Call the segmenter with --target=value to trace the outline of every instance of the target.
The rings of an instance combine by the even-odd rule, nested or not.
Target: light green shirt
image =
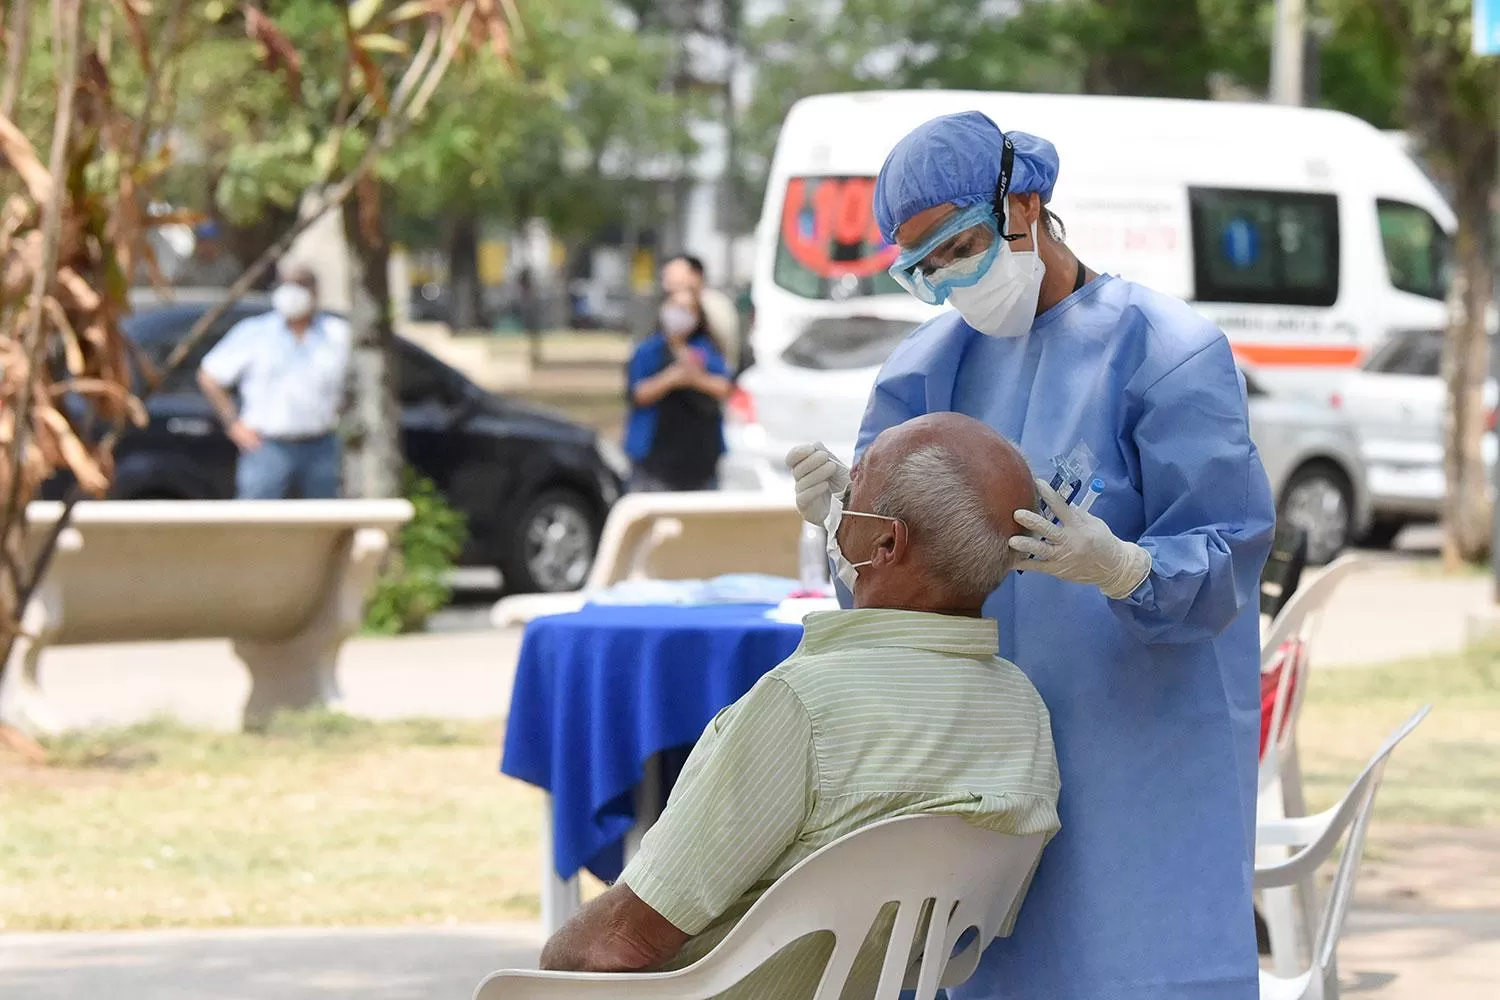
[[[711,722],[693,751],[658,822],[652,826],[620,880],[672,924],[693,937],[668,967],[679,968],[705,955],[776,879],[814,852],[855,829],[883,819],[912,814],[956,813],[977,826],[1013,835],[1057,832],[1059,780],[1048,712],[1029,680],[1013,664],[999,658],[997,624],[992,620],[886,610],[827,611],[809,616],[799,649]],[[830,950],[825,934],[791,946],[724,997],[812,997]],[[872,995],[890,925],[889,912],[868,937],[844,998]]]

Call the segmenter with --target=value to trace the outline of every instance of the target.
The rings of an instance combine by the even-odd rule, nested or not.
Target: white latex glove
[[[795,478],[796,505],[804,520],[811,524],[822,527],[828,515],[830,498],[850,486],[850,471],[821,443],[796,446],[786,456],[786,465]]]
[[[1042,479],[1036,483],[1040,497],[1060,523],[1055,524],[1046,517],[1029,510],[1016,510],[1014,517],[1018,524],[1036,537],[1012,536],[1008,542],[1012,549],[1032,557],[1017,567],[1029,572],[1039,572],[1072,582],[1095,585],[1109,598],[1118,600],[1129,596],[1148,576],[1152,565],[1149,553],[1136,544],[1118,539],[1100,518],[1070,505]]]

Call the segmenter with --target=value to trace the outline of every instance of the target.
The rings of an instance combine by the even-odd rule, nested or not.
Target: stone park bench
[[[536,617],[577,611],[591,595],[628,580],[699,580],[732,573],[757,573],[796,578],[798,574],[798,550],[803,524],[789,489],[780,492],[719,490],[682,493],[634,493],[621,497],[609,512],[590,574],[582,590],[570,593],[512,595],[501,599],[491,611],[491,624],[498,628],[525,624]]]
[[[334,665],[344,640],[361,626],[363,603],[398,529],[413,516],[406,500],[335,500],[331,501],[109,501],[80,503],[59,541],[52,567],[23,614],[23,629],[6,672],[5,718],[34,732],[54,731],[59,724],[39,685],[39,665],[48,646],[227,637],[249,673],[252,687],[242,716],[246,727],[262,726],[277,709],[339,704]],[[56,524],[63,505],[36,501],[28,509],[27,546],[34,555]],[[122,670],[118,683],[130,684],[128,672]]]

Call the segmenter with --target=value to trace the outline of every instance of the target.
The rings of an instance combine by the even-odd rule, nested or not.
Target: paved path
[[[22,1000],[441,1000],[467,1000],[484,976],[498,968],[534,966],[541,939],[535,925],[378,930],[246,930],[41,934],[7,934],[0,938],[0,996]]]
[[[11,934],[0,937],[0,996],[22,1000],[77,1000],[85,997],[136,1000],[466,1000],[483,976],[499,967],[533,967],[540,940],[534,925],[376,930],[267,930],[36,934]],[[1339,956],[1345,995],[1373,1000],[1491,1000],[1500,993],[1500,914],[1408,914],[1378,911],[1353,913]]]
[[[248,678],[226,640],[108,644],[59,648],[43,653],[41,683],[64,726],[125,725],[167,714],[191,725],[223,729],[236,728],[249,690]],[[352,640],[340,653],[338,678],[349,712],[366,717],[500,718],[506,713],[520,640],[520,630],[472,631]]]
[[[1336,590],[1324,615],[1316,638],[1315,661],[1319,667],[1370,665],[1397,660],[1459,652],[1468,645],[1468,618],[1485,610],[1492,603],[1494,586],[1488,576],[1467,573],[1453,576],[1442,575],[1434,563],[1391,560],[1350,576]]]

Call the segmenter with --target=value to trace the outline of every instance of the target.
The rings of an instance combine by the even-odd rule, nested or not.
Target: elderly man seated
[[[835,498],[829,551],[854,595],[855,609],[811,614],[799,649],[711,722],[688,760],[665,810],[616,884],[584,908],[546,944],[542,968],[581,971],[642,971],[686,966],[706,954],[775,880],[819,848],[875,820],[922,813],[955,814],[980,827],[1019,836],[1057,831],[1059,780],[1047,709],[1020,669],[998,657],[997,626],[981,616],[981,606],[1010,569],[1013,511],[1036,506],[1035,486],[1023,457],[992,429],[969,417],[946,413],[923,416],[881,433],[855,469],[847,496]],[[798,941],[724,996],[810,998],[831,949],[824,935]],[[855,968],[856,995],[872,995],[890,923],[871,932]]]

